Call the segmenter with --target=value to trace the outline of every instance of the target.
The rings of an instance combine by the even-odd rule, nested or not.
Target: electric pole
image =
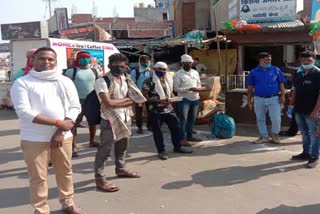
[[[55,1],[58,1],[56,0],[42,0],[43,2],[47,2],[49,7],[49,15],[50,17],[49,18],[53,17],[52,16],[52,7],[51,3]]]

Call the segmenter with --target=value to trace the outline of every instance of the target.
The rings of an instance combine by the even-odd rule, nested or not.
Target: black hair
[[[306,58],[313,57],[311,58],[316,59],[316,54],[314,52],[310,51],[303,51],[300,55],[301,58]]]
[[[197,58],[194,58],[194,60],[198,60],[196,61],[200,62],[199,58],[195,57]]]
[[[56,57],[57,55],[55,51],[56,50],[51,49],[53,48],[47,47],[42,47],[40,48],[39,48],[34,52],[33,57],[39,53],[39,52],[44,51],[50,51],[54,53]]]
[[[271,57],[272,55],[270,53],[266,52],[260,52],[257,56],[257,60],[259,60],[267,57]]]
[[[109,65],[112,65],[114,61],[115,62],[119,62],[117,61],[124,62],[127,64],[128,62],[128,58],[126,57],[127,56],[121,53],[114,53],[116,54],[112,54],[109,58]]]

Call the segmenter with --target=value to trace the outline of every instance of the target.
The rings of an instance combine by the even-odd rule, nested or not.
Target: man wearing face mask
[[[153,135],[159,158],[163,160],[168,160],[168,155],[165,149],[164,141],[163,136],[161,129],[161,125],[164,121],[168,126],[170,132],[172,143],[174,147],[174,152],[181,153],[189,153],[193,152],[189,148],[183,147],[180,143],[182,139],[179,131],[180,127],[180,123],[174,111],[170,100],[173,100],[174,97],[173,92],[173,81],[171,77],[167,73],[168,67],[166,63],[162,62],[157,62],[154,66],[154,72],[152,76],[145,80],[142,89],[144,95],[149,103],[149,109],[151,113],[152,127]]]
[[[139,68],[132,70],[130,74],[132,80],[138,87],[141,90],[144,81],[151,76],[150,62],[150,58],[146,55],[142,55],[139,59]],[[136,124],[138,128],[137,133],[142,135],[143,131],[142,127],[143,123],[143,117],[142,119],[143,111],[143,106],[135,105],[135,116]],[[147,127],[150,131],[151,123],[149,116],[149,111],[148,113],[147,123]],[[145,107],[148,109],[148,106]]]
[[[135,178],[141,177],[138,173],[125,169],[125,159],[131,133],[131,116],[129,107],[136,103],[144,103],[146,100],[139,89],[136,86],[130,79],[126,77],[127,65],[128,60],[126,56],[117,52],[109,57],[109,64],[110,72],[106,73],[105,77],[98,79],[95,83],[95,90],[101,104],[101,120],[100,127],[101,131],[100,136],[101,141],[99,145],[95,158],[95,163],[94,167],[96,187],[100,190],[106,192],[114,192],[119,190],[118,187],[108,182],[104,173],[105,162],[111,155],[112,148],[114,145],[115,167],[115,172],[118,177]]]
[[[178,96],[183,98],[183,100],[177,103],[177,113],[180,120],[180,133],[183,140],[182,140],[181,144],[184,146],[192,146],[187,141],[193,141],[198,142],[203,141],[200,139],[193,136],[193,129],[196,118],[198,113],[199,103],[200,98],[199,93],[200,91],[207,90],[205,87],[201,87],[201,84],[199,74],[196,70],[191,69],[193,62],[192,57],[184,53],[181,57],[182,70],[181,68],[174,76],[174,89],[178,94]]]
[[[81,51],[77,53],[76,59],[74,63],[74,68],[68,69],[65,73],[66,76],[70,77],[73,81],[76,87],[78,92],[81,105],[82,105],[85,99],[90,92],[94,90],[95,81],[100,75],[101,77],[101,72],[94,69],[90,67],[91,56],[89,52]],[[89,124],[89,133],[90,137],[89,146],[92,147],[97,147],[98,143],[95,142],[96,126],[95,124]],[[76,126],[74,129],[74,140],[73,138],[74,143],[73,156],[76,157],[78,156],[76,144],[77,132]],[[82,121],[83,115],[81,112],[76,122],[78,124]]]
[[[254,109],[256,116],[258,129],[260,136],[254,143],[258,144],[263,143],[269,142],[268,133],[266,123],[266,113],[268,110],[270,119],[272,123],[271,136],[273,143],[280,143],[279,133],[281,126],[281,105],[284,105],[285,99],[284,77],[281,71],[278,67],[271,65],[272,58],[270,53],[264,52],[259,53],[257,58],[259,63],[257,67],[250,71],[247,82],[248,90],[248,106],[251,110],[253,106],[252,101],[252,95],[254,95]]]
[[[301,64],[302,71],[297,73],[296,78],[294,82],[294,88],[290,104],[294,108],[295,112],[295,118],[299,129],[302,135],[303,152],[297,155],[292,156],[292,160],[303,160],[308,161],[306,168],[312,168],[316,167],[318,163],[319,155],[320,138],[317,134],[317,128],[319,121],[318,117],[320,108],[320,71],[315,65],[315,54],[310,51],[305,51],[300,54],[302,66]]]

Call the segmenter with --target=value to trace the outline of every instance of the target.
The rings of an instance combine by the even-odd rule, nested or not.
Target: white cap
[[[168,65],[164,62],[160,62],[162,61],[158,62],[154,65],[154,68],[162,68],[167,69],[168,67]]]
[[[193,63],[193,59],[190,55],[186,54],[185,54],[181,56],[181,62],[189,62]]]

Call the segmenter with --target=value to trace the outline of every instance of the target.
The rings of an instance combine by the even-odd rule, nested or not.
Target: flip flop
[[[124,171],[116,173],[117,176],[121,178],[140,178],[141,176],[136,172],[131,171],[127,170],[124,170]]]

